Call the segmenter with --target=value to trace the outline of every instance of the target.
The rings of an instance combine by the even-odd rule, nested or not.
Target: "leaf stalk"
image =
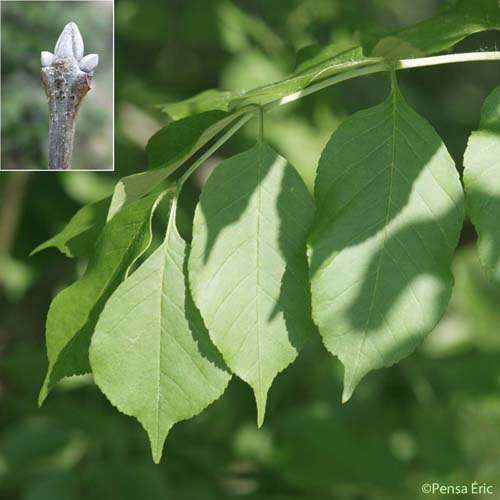
[[[383,72],[389,72],[394,73],[400,70],[459,63],[489,61],[500,61],[500,51],[480,52],[449,54],[391,61],[379,62],[360,68],[332,76],[312,84],[306,88],[270,102],[264,105],[251,104],[247,105],[250,109],[245,113],[224,133],[188,168],[178,182],[177,187],[178,194],[186,181],[191,175],[244,125],[254,116],[259,114],[262,125],[264,113],[278,107],[295,101],[341,82],[360,77]]]

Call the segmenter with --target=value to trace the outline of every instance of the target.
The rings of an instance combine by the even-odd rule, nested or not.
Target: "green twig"
[[[384,72],[394,72],[399,70],[448,64],[487,61],[500,61],[500,50],[492,52],[479,52],[455,54],[450,54],[392,61],[380,62],[367,66],[335,75],[313,84],[303,89],[261,106],[257,104],[247,104],[249,110],[232,126],[197,160],[192,164],[179,180],[177,189],[179,193],[183,185],[193,172],[213,154],[258,112],[261,122],[261,130],[263,135],[263,114],[267,111],[298,100],[309,95],[341,82],[367,75]]]
[[[194,171],[206,161],[226,142],[244,125],[254,116],[260,107],[246,113],[238,120],[216,141],[189,167],[179,180],[177,184],[177,197],[184,184]]]

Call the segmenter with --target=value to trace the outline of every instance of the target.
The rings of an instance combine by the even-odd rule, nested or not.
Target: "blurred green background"
[[[1,1],[1,139],[2,143],[0,169],[47,169],[48,133],[48,107],[47,100],[40,78],[40,54],[42,50],[53,52],[55,44],[64,26],[71,21],[76,22],[82,34],[86,54],[98,52],[100,60],[92,81],[92,89],[85,98],[78,114],[73,157],[73,169],[113,169],[113,5],[111,1],[14,1]]]
[[[44,344],[44,322],[48,304],[57,292],[82,273],[84,264],[68,260],[52,249],[28,259],[29,250],[58,231],[82,204],[108,196],[117,177],[146,168],[144,149],[147,139],[169,120],[155,105],[187,97],[211,87],[246,88],[281,77],[293,68],[295,50],[307,44],[343,41],[357,37],[356,32],[375,32],[396,29],[433,15],[443,3],[436,0],[276,0],[230,1],[218,0],[119,0],[116,4],[116,173],[71,172],[52,175],[21,172],[0,174],[0,499],[11,500],[165,499],[174,500],[361,500],[425,498],[420,489],[424,482],[459,485],[473,482],[492,484],[497,498],[500,492],[500,291],[487,282],[477,262],[474,230],[466,223],[454,264],[456,286],[448,312],[436,330],[413,355],[392,368],[370,374],[347,405],[340,404],[342,367],[323,347],[318,336],[313,334],[296,362],[277,378],[270,392],[269,409],[263,429],[257,431],[254,401],[249,387],[234,378],[224,396],[196,418],[176,425],[169,436],[161,465],[153,465],[146,436],[136,421],[116,412],[87,377],[65,381],[38,410],[35,401],[47,365]],[[482,101],[500,81],[500,66],[495,63],[473,63],[400,72],[401,88],[408,100],[441,134],[460,168],[468,134],[477,126]],[[266,138],[297,166],[310,187],[320,151],[339,122],[354,111],[377,103],[389,92],[387,76],[377,75],[338,85],[266,116]],[[251,124],[224,146],[187,187],[182,200],[183,232],[189,236],[189,221],[204,177],[217,161],[253,145],[256,124]],[[460,43],[459,50],[492,49],[500,42],[498,33],[483,33]],[[156,221],[160,236],[166,214],[159,213]]]

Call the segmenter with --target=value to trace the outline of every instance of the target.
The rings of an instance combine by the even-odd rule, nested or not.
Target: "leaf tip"
[[[29,253],[29,258],[39,253],[44,250],[51,248],[55,248],[68,257],[75,257],[69,249],[68,247],[53,242],[53,238],[40,244],[36,247]]]
[[[158,447],[160,448],[152,448],[152,454],[153,462],[158,465],[160,463],[162,456],[162,446]]]
[[[346,368],[344,379],[344,386],[342,396],[342,403],[344,404],[348,402],[351,398],[353,393],[359,382],[361,378],[358,374],[357,376],[355,371],[352,371],[348,368]]]
[[[163,452],[165,442],[168,434],[174,423],[168,422],[163,422],[164,426],[160,425],[160,429],[149,429],[141,422],[147,433],[150,441],[152,458],[155,464],[159,464],[161,460]]]
[[[257,418],[257,428],[260,429],[263,425],[265,416],[264,412],[262,412],[259,410],[258,409]]]
[[[37,402],[39,409],[42,406],[48,394],[48,386],[47,381],[44,381],[39,393]]]
[[[152,457],[153,461],[155,464],[159,464],[161,460],[163,452],[164,445],[166,437],[166,436],[162,439],[158,438],[154,440],[152,436],[150,436],[151,448]]]
[[[354,388],[349,386],[344,386],[344,388],[342,396],[342,404],[344,404],[348,402],[352,396],[352,395]]]
[[[267,392],[259,391],[258,393],[256,390],[255,394],[257,409],[257,427],[260,429],[263,425],[265,417],[267,397]]]

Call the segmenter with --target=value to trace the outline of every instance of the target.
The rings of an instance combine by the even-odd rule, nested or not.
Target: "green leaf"
[[[153,169],[124,177],[116,184],[108,215],[108,221],[125,205],[148,194],[175,171],[197,151],[211,140],[237,117],[239,113],[230,114],[219,111],[211,111],[187,117],[171,123],[152,136],[146,148],[150,163]]]
[[[378,58],[368,58],[363,55],[362,47],[354,45],[336,44],[331,44],[326,46],[311,46],[305,47],[298,51],[297,58],[297,66],[292,76],[308,76],[313,81],[355,67],[363,66],[369,64],[380,61]]]
[[[96,242],[94,252],[91,256],[84,276],[56,296],[49,309],[46,326],[46,340],[49,365],[46,377],[39,396],[39,403],[41,405],[55,383],[67,376],[83,374],[89,372],[88,349],[95,325],[107,299],[125,277],[130,267],[149,246],[151,241],[151,219],[154,209],[162,195],[153,195],[131,204],[125,208],[105,226]]]
[[[192,250],[189,261],[190,282],[194,299],[201,312],[213,341],[231,370],[252,387],[256,397],[259,427],[263,421],[268,390],[275,376],[295,359],[307,335],[312,329],[305,246],[314,211],[313,202],[301,178],[294,168],[267,145],[259,142],[256,147],[221,163],[211,175],[203,190],[194,218]]]
[[[90,254],[94,246],[96,240],[106,221],[106,216],[110,202],[110,197],[85,206],[78,210],[62,231],[38,246],[29,255],[33,255],[43,250],[51,247],[55,247],[62,253],[70,257],[86,256]]]
[[[161,106],[162,110],[176,120],[182,119],[194,114],[202,113],[211,110],[229,111],[228,105],[232,97],[232,93],[228,91],[223,91],[215,89],[209,89],[198,94],[190,98],[180,101],[166,104]]]
[[[464,180],[468,210],[469,214],[478,234],[478,251],[481,262],[491,279],[500,285],[500,235],[499,228],[500,200],[500,87],[497,87],[486,100],[483,107],[479,130],[472,133],[470,137],[464,158]]]
[[[330,45],[325,47],[310,46],[303,49],[297,54],[297,66],[295,72],[283,80],[246,91],[234,92],[211,90],[202,93],[186,100],[165,105],[162,110],[179,117],[184,117],[194,112],[198,112],[202,110],[217,109],[227,110],[238,109],[244,105],[254,104],[262,105],[274,100],[281,98],[303,89],[314,82],[345,71],[380,62],[383,59],[373,57],[369,58],[363,56],[362,48],[357,46]]]
[[[311,45],[305,46],[298,50],[296,56],[296,62],[294,72],[295,74],[306,71],[331,60],[335,60],[340,61],[340,59],[348,60],[354,56],[359,59],[363,58],[362,48],[351,45],[332,44],[325,46],[317,44],[313,44]]]
[[[449,5],[440,13],[433,17],[389,35],[383,37],[374,44],[367,44],[371,56],[380,56],[390,59],[398,59],[423,56],[450,49],[457,43],[471,34],[492,29],[500,29],[500,6],[497,0],[458,0],[455,4]]]
[[[392,94],[382,104],[355,114],[346,120],[336,131],[325,148],[319,163],[315,189],[317,208],[315,224],[309,242],[313,318],[318,327],[328,350],[340,358],[345,368],[343,401],[348,400],[359,381],[371,370],[392,365],[412,352],[421,340],[432,330],[443,314],[450,296],[453,280],[450,270],[450,262],[459,237],[464,215],[463,193],[453,161],[434,129],[407,104],[399,91],[394,77]]]
[[[314,82],[346,71],[381,62],[381,58],[368,58],[364,56],[361,47],[353,46],[347,48],[343,46],[330,45],[321,49],[305,49],[297,55],[299,64],[295,72],[284,80],[257,88],[234,96],[229,107],[233,108],[249,103],[262,105],[301,90]]]
[[[171,173],[166,169],[157,169],[142,172],[124,177],[118,181],[114,189],[107,217],[108,222],[124,207],[150,193],[156,189]]]
[[[151,168],[168,167],[172,169],[184,162],[186,158],[197,145],[204,144],[207,140],[215,135],[230,122],[234,118],[228,113],[215,110],[189,116],[180,120],[172,122],[153,135],[148,142],[146,150]]]
[[[468,350],[475,350],[479,353],[484,352],[498,352],[497,358],[500,354],[500,337],[497,331],[497,326],[500,322],[500,288],[489,280],[479,259],[475,243],[461,246],[454,256],[452,270],[455,280],[452,296],[445,317],[426,340],[422,349],[430,358],[450,358],[457,355],[457,364],[464,360],[461,355]],[[463,391],[465,384],[472,383],[472,374],[468,372],[467,380],[457,386]],[[481,381],[481,376],[475,375]],[[494,388],[495,393],[499,392]]]
[[[118,287],[107,303],[97,324],[90,351],[90,360],[95,381],[107,397],[121,411],[138,419],[148,433],[155,462],[160,460],[165,439],[170,429],[175,423],[189,418],[199,413],[207,406],[222,395],[231,375],[225,370],[219,355],[212,345],[202,320],[192,301],[186,282],[185,267],[188,247],[178,233],[175,222],[175,203],[171,211],[165,241],[135,272]]]

